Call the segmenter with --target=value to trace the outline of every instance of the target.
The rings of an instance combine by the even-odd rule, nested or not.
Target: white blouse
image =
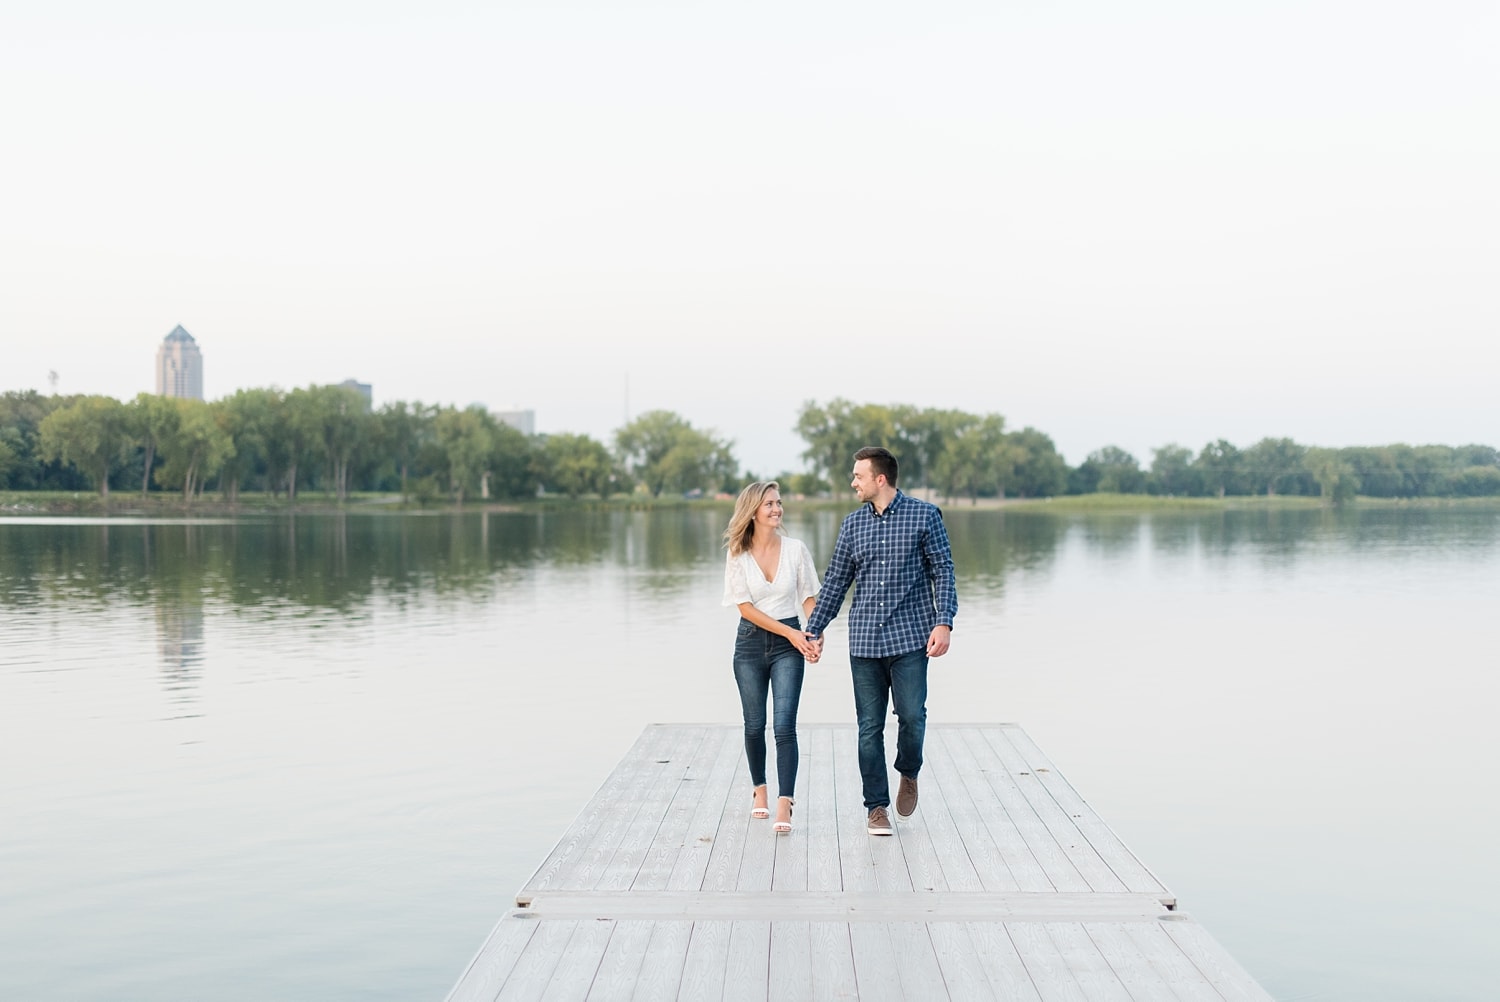
[[[780,557],[774,578],[768,581],[750,551],[727,556],[726,562],[723,606],[733,606],[747,602],[773,619],[781,620],[801,616],[803,601],[819,593],[820,584],[809,550],[801,541],[784,536],[781,540]]]

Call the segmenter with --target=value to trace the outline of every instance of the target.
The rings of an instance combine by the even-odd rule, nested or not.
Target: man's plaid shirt
[[[807,631],[820,636],[839,610],[850,585],[857,584],[849,617],[849,654],[858,657],[886,657],[924,649],[934,625],[952,626],[957,607],[955,579],[950,546],[940,510],[934,505],[898,492],[883,514],[877,516],[873,504],[867,504],[844,518]]]

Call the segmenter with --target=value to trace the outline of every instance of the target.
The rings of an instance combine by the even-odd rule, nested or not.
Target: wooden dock
[[[451,1002],[504,999],[1027,1000],[1270,999],[1206,931],[1176,908],[1176,899],[1101,820],[1017,725],[930,725],[927,730],[918,813],[888,838],[867,835],[853,725],[803,725],[794,833],[776,837],[769,821],[750,819],[750,788],[739,726],[655,725],[647,728],[521,892],[448,996]]]

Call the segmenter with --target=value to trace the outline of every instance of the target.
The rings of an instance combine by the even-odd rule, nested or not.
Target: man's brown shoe
[[[889,836],[894,833],[885,807],[875,807],[869,811],[867,822],[867,830],[869,834]]]
[[[900,779],[895,804],[895,811],[897,819],[903,821],[909,820],[915,812],[918,802],[918,785],[916,779],[902,775]]]

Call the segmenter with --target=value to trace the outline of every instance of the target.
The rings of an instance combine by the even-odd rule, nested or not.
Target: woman
[[[773,717],[779,796],[773,830],[778,834],[790,833],[798,754],[796,719],[806,661],[817,662],[819,649],[800,628],[799,607],[803,618],[811,614],[820,584],[807,546],[782,534],[783,507],[777,482],[755,482],[742,489],[724,537],[727,550],[723,604],[738,606],[742,617],[737,632],[733,666],[742,705],[745,734],[745,749],[753,784],[752,817],[762,819],[770,817],[766,781],[766,716],[768,688],[773,697]]]

